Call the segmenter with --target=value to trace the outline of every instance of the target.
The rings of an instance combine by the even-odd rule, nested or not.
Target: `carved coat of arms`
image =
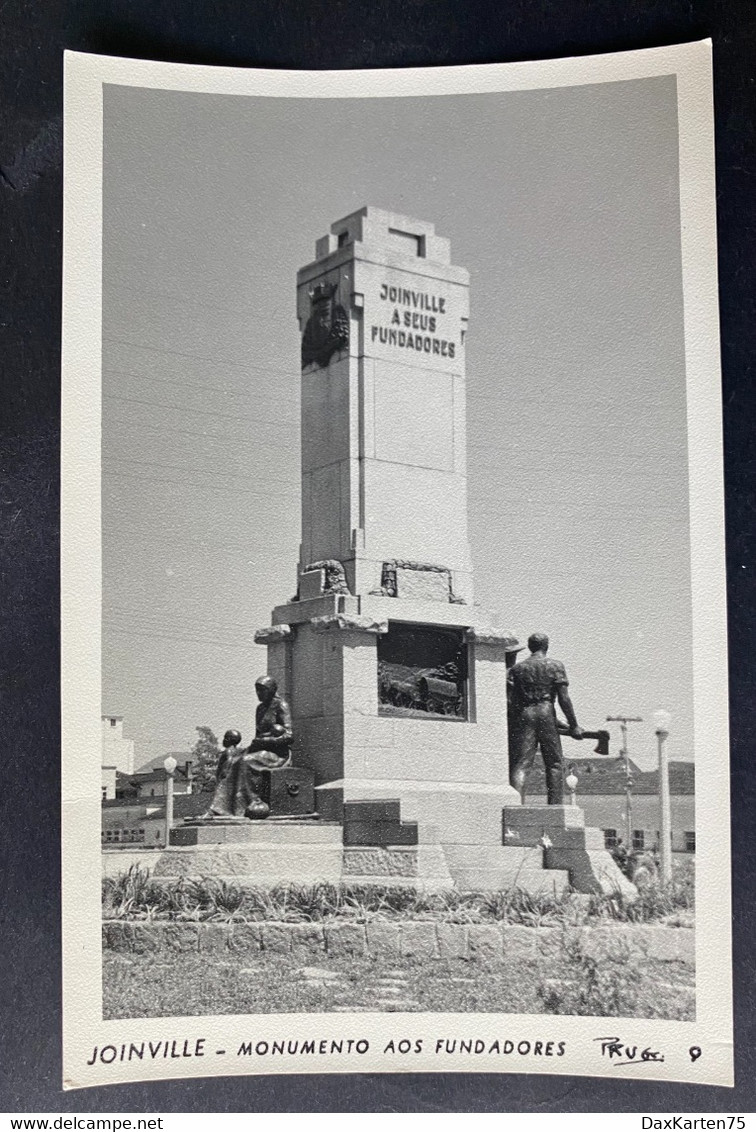
[[[302,339],[302,367],[315,363],[322,367],[327,366],[333,354],[347,347],[349,339],[349,320],[346,310],[335,301],[336,284],[320,284],[310,292],[311,312],[306,324]]]

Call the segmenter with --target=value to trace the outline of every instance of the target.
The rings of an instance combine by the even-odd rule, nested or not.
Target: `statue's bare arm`
[[[570,736],[576,739],[582,739],[582,730],[578,724],[575,711],[566,685],[560,683],[557,687],[557,699],[568,724]]]

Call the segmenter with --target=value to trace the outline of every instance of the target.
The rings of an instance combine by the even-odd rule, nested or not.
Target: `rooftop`
[[[155,756],[137,768],[135,774],[139,775],[156,770],[160,770],[165,774],[163,765],[166,758],[171,757],[175,758],[178,765],[182,767],[188,761],[192,762],[192,755],[190,751],[171,751]]]
[[[573,765],[578,779],[577,795],[623,794],[625,790],[625,766],[623,758],[612,756],[595,756],[580,758],[570,758],[566,755],[564,759],[565,769]],[[675,795],[694,795],[694,762],[680,760],[669,763],[670,794]],[[629,762],[633,795],[656,795],[659,791],[658,770],[643,771],[630,758]],[[545,774],[542,761],[538,758],[528,776],[527,791],[529,795],[546,793]]]
[[[165,819],[165,809],[162,797],[153,799],[141,800],[110,799],[102,801],[102,809],[107,812],[109,817],[114,820],[120,817],[136,820],[149,817],[150,820]],[[178,794],[174,796],[174,818],[195,817],[207,811],[212,800],[212,791],[184,795]]]

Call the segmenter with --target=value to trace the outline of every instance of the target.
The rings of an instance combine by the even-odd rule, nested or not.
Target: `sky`
[[[266,651],[252,636],[295,591],[299,533],[299,332],[295,314],[295,276],[334,221],[367,204],[431,221],[451,243],[452,262],[471,271],[471,313],[467,344],[469,531],[477,596],[497,624],[524,639],[536,629],[550,633],[552,654],[565,662],[580,723],[593,730],[610,714],[643,716],[630,730],[630,754],[643,768],[655,765],[654,709],[672,712],[671,758],[693,758],[690,564],[685,383],[675,88],[673,76],[558,90],[384,99],[269,99],[105,87],[104,98],[103,261],[103,713],[123,715],[125,735],[136,740],[136,765],[164,752],[190,749],[198,725],[253,732],[255,678],[265,670]],[[579,749],[565,740],[565,756],[576,757]]]

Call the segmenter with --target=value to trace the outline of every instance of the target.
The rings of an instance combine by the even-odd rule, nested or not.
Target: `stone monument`
[[[268,645],[268,665],[292,706],[298,761],[314,771],[318,814],[344,824],[344,845],[360,849],[354,869],[403,873],[401,846],[413,846],[434,876],[466,886],[495,887],[529,871],[520,853],[502,845],[502,809],[520,802],[509,780],[506,708],[508,650],[518,646],[512,634],[500,631],[474,601],[474,580],[467,530],[465,342],[469,310],[469,272],[451,263],[450,244],[427,222],[369,207],[338,221],[316,245],[315,259],[297,274],[297,309],[302,337],[302,537],[296,598],[273,610],[272,625],[255,636]]]
[[[292,715],[286,732],[295,735],[294,768],[314,779],[317,820],[284,825],[268,820],[177,829],[155,872],[165,876],[195,871],[241,877],[253,883],[319,880],[404,884],[429,888],[561,890],[576,877],[583,892],[596,889],[587,836],[579,808],[560,805],[525,807],[510,780],[507,717],[508,673],[520,647],[513,635],[498,628],[474,599],[474,577],[467,532],[466,369],[469,275],[451,262],[449,242],[428,223],[368,206],[333,224],[297,277],[297,311],[301,333],[302,536],[295,597],[273,610],[271,624],[254,635],[268,650],[268,669]],[[602,849],[601,858],[609,872],[621,876]]]

